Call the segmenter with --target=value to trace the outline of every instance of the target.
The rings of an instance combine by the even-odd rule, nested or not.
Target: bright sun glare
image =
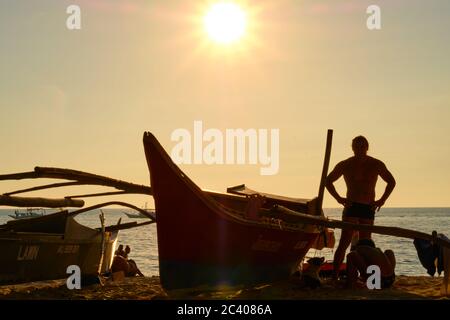
[[[246,30],[247,20],[245,13],[240,6],[232,2],[220,2],[212,5],[204,17],[204,27],[210,38],[214,41],[221,44],[230,44],[235,42],[242,38]]]

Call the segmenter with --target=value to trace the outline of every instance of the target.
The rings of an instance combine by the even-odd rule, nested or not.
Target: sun
[[[204,28],[210,39],[217,43],[226,45],[237,42],[239,40],[243,37],[246,31],[247,23],[247,17],[245,11],[238,5],[236,3],[223,1],[213,4],[209,9],[204,17]]]

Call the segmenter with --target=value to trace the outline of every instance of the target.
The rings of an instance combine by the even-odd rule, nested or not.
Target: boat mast
[[[329,165],[331,153],[332,144],[333,130],[328,128],[327,135],[325,154],[322,172],[317,200],[316,209],[316,215],[321,215],[324,195],[325,188]]]

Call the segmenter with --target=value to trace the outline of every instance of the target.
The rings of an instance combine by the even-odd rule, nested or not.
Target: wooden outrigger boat
[[[12,221],[0,226],[0,277],[0,283],[22,282],[38,280],[47,280],[67,278],[67,267],[71,265],[78,265],[84,276],[96,275],[100,267],[101,272],[107,272],[112,262],[118,231],[105,232],[105,255],[101,266],[99,266],[103,232],[82,225],[75,221],[74,216],[65,211],[52,214],[25,220]]]
[[[242,186],[228,189],[232,194],[204,192],[175,165],[154,136],[147,132],[144,136],[144,147],[150,174],[150,178],[157,214],[157,225],[160,277],[162,285],[167,289],[173,289],[191,287],[202,285],[225,285],[246,284],[283,279],[293,273],[302,259],[315,242],[321,230],[314,225],[299,223],[286,223],[272,214],[271,209],[274,205],[282,205],[294,210],[310,215],[323,216],[319,198],[307,200],[289,198],[257,193]]]
[[[81,274],[85,279],[96,276],[109,271],[113,259],[119,231],[125,229],[142,225],[135,223],[121,224],[104,227],[104,230],[90,228],[80,224],[75,220],[75,216],[81,213],[98,208],[98,206],[70,212],[66,210],[43,216],[19,220],[12,220],[0,226],[0,283],[14,283],[31,281],[60,279],[68,277],[67,270],[68,266],[75,265],[80,267]]]

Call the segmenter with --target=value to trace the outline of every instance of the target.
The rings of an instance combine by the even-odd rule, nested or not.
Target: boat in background
[[[79,266],[83,276],[98,275],[99,267],[102,272],[107,272],[112,262],[119,231],[105,232],[105,242],[104,259],[100,267],[101,259],[103,234],[101,230],[93,229],[79,224],[68,211],[64,210],[59,212],[30,219],[12,220],[0,226],[0,277],[0,283],[10,283],[67,278],[67,267],[71,265]]]
[[[298,268],[300,263],[317,239],[322,230],[313,224],[289,223],[279,218],[273,208],[280,205],[308,215],[323,216],[321,208],[321,199],[297,199],[261,193],[239,186],[228,190],[238,194],[220,193],[201,190],[173,161],[154,136],[150,133],[145,133],[143,140],[157,216],[157,233],[159,257],[160,280],[163,287],[168,290],[206,285],[214,286],[223,285],[252,284],[286,279]]]
[[[68,277],[67,267],[73,265],[79,266],[82,278],[95,277],[103,273],[109,272],[114,256],[119,230],[132,228],[151,223],[154,221],[139,224],[135,222],[120,224],[120,220],[116,225],[104,226],[102,221],[102,227],[94,229],[80,224],[74,219],[78,214],[96,209],[102,206],[101,204],[95,206],[70,212],[66,210],[30,219],[11,220],[0,226],[0,283],[15,283],[44,280],[62,279]],[[122,204],[116,201],[111,204]]]
[[[7,215],[10,217],[17,220],[20,219],[27,219],[31,218],[40,217],[44,216],[45,212],[45,210],[41,208],[27,208],[25,212],[22,212],[18,210],[15,210],[14,215]]]
[[[125,211],[122,212],[129,218],[132,219],[149,219],[149,218],[148,214],[147,216],[140,212],[133,213],[129,213]],[[147,213],[153,217],[153,219],[156,219],[156,211],[153,209],[148,209],[146,204],[144,208],[141,210],[143,210]]]

